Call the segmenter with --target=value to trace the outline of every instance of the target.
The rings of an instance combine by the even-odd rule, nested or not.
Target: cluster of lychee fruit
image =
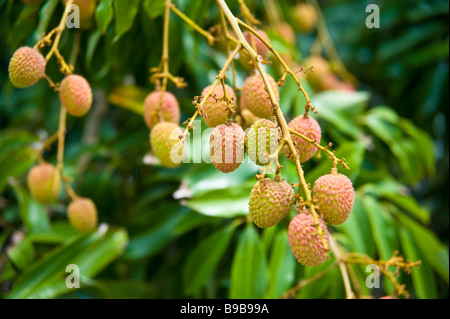
[[[30,47],[25,46],[17,49],[10,60],[9,69],[9,76],[13,85],[18,88],[26,88],[34,85],[41,79],[45,77],[46,60],[38,50]],[[91,109],[93,98],[91,87],[85,78],[79,75],[69,74],[64,77],[57,89],[61,103],[68,113],[76,117],[81,117]],[[28,185],[32,196],[38,201],[44,204],[49,204],[54,202],[58,199],[62,186],[60,170],[52,164],[43,162],[30,169],[28,176]],[[74,198],[72,202],[69,204],[67,212],[70,223],[76,229],[84,232],[93,230],[97,224],[97,210],[94,203],[90,199],[84,198]]]

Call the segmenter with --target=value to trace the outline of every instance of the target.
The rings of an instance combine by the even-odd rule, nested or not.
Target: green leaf
[[[36,253],[33,245],[29,239],[25,237],[21,239],[17,245],[8,247],[7,252],[8,256],[18,270],[23,271],[34,261],[36,257]]]
[[[14,182],[12,186],[18,201],[20,209],[21,218],[29,234],[33,234],[38,233],[47,232],[51,229],[50,220],[48,214],[43,205],[39,203],[35,200],[18,184]]]
[[[74,236],[78,233],[67,221],[56,221],[51,224],[51,228],[49,231],[36,233],[34,234],[30,234],[27,238],[34,243],[45,244],[60,244],[64,242]]]
[[[235,299],[255,299],[263,297],[267,282],[267,266],[264,248],[254,225],[249,222],[240,237],[238,245],[233,258],[231,273],[230,298]]]
[[[93,277],[98,273],[107,265],[119,256],[124,249],[128,239],[127,234],[123,229],[110,230],[105,233],[101,228],[95,232],[87,235],[77,236],[47,254],[28,269],[15,284],[8,298],[54,298],[70,291],[66,286],[66,267],[70,264],[75,264],[79,266],[80,272],[82,277]]]
[[[297,263],[291,251],[288,240],[287,231],[283,230],[278,232],[275,238],[270,259],[268,270],[269,277],[268,286],[266,293],[266,298],[277,298],[287,291],[294,281],[295,273],[294,273]]]
[[[414,267],[411,271],[412,280],[414,289],[418,297],[424,299],[433,299],[437,298],[436,285],[433,274],[426,262],[422,262],[419,267]],[[423,259],[419,251],[418,251],[410,234],[405,228],[401,228],[400,233],[400,237],[402,246],[406,259],[410,261],[414,261],[423,260]]]
[[[164,13],[165,5],[165,0],[145,0],[143,3],[144,8],[149,17],[153,19],[163,14]]]
[[[253,186],[245,186],[230,188],[222,190],[215,190],[196,197],[188,201],[187,206],[200,213],[205,215],[226,218],[234,217],[248,214],[248,205],[250,192]]]
[[[98,4],[96,8],[95,17],[97,24],[98,28],[102,34],[104,34],[112,20],[114,13],[112,4],[113,0],[101,0],[99,4]]]
[[[123,34],[130,30],[133,25],[139,6],[139,0],[129,0],[127,1],[114,1],[115,23],[115,29],[116,35],[113,41],[114,42],[118,41]]]
[[[55,10],[60,1],[61,0],[48,0],[42,7],[40,13],[39,19],[39,23],[37,27],[35,32],[34,37],[36,41],[39,41],[43,33],[47,31],[48,26]]]
[[[449,282],[449,258],[447,248],[441,243],[436,235],[430,230],[421,225],[409,217],[403,214],[396,214],[396,216],[406,228],[413,238],[422,255],[424,256],[428,264],[445,280],[448,285]]]
[[[184,284],[185,288],[194,294],[196,294],[201,287],[206,283],[213,273],[224,253],[229,245],[236,227],[236,223],[233,223],[215,232],[203,240],[192,252],[186,262],[183,273]]]

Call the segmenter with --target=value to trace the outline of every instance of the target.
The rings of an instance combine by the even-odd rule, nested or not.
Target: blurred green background
[[[8,78],[8,62],[14,51],[22,45],[33,46],[42,34],[58,25],[63,9],[60,0],[48,0],[33,6],[24,5],[21,1],[0,0],[0,296],[8,298],[279,298],[300,281],[313,276],[334,262],[334,256],[317,268],[303,267],[294,260],[287,241],[288,218],[275,227],[262,231],[246,221],[248,199],[258,167],[245,163],[234,173],[222,174],[209,164],[185,164],[173,170],[149,163],[149,132],[141,116],[143,98],[154,89],[149,82],[149,68],[158,65],[161,56],[163,0],[99,0],[90,29],[65,31],[60,44],[61,54],[75,62],[75,73],[85,75],[94,90],[94,107],[84,118],[68,117],[64,165],[67,173],[75,178],[73,186],[78,194],[92,198],[98,207],[100,222],[109,226],[86,236],[71,229],[66,218],[67,197],[62,193],[58,204],[43,206],[31,198],[26,186],[26,173],[36,161],[32,146],[56,132],[60,107],[57,94],[43,81],[28,89],[14,89]],[[338,156],[346,158],[351,168],[347,173],[356,188],[356,202],[349,220],[342,225],[329,228],[345,251],[362,253],[376,259],[389,259],[396,250],[411,261],[422,260],[422,265],[410,274],[400,273],[399,282],[405,284],[412,298],[448,298],[449,272],[448,241],[448,167],[449,1],[358,1],[319,1],[327,30],[346,69],[358,79],[355,91],[319,90],[302,80],[319,113],[315,116],[323,130],[322,145],[332,141]],[[178,98],[182,112],[182,122],[194,114],[192,99],[211,83],[227,57],[220,43],[212,46],[172,12],[169,48],[171,73],[183,77],[188,84],[184,89],[169,88]],[[299,66],[317,45],[317,32],[300,33],[293,12],[298,1],[246,0],[247,4],[269,36],[273,46]],[[345,294],[339,269],[335,268],[294,294],[298,298],[344,298]],[[215,1],[173,0],[178,8],[207,30],[220,23]],[[302,112],[305,101],[289,78],[280,92],[282,109],[288,121]],[[363,295],[377,297],[392,294],[393,285],[384,278],[380,289],[367,289],[364,284],[367,274],[364,266],[351,266]],[[331,161],[323,157],[304,164],[307,181],[311,183],[330,170]],[[83,276],[80,290],[65,287],[65,267],[72,263],[79,265]],[[380,29],[368,29],[365,24],[366,6],[375,2],[380,8]],[[295,167],[282,156],[283,176],[288,182],[297,182]],[[287,22],[296,31],[294,42],[280,34],[276,26],[279,21]],[[54,59],[47,65],[47,74],[57,83],[63,78]],[[237,60],[237,84],[241,86],[250,69]],[[282,74],[279,63],[274,60],[266,69],[277,80]],[[56,163],[56,146],[44,153],[45,160]],[[230,0],[228,4],[235,14],[240,13],[238,1]],[[335,63],[319,46],[318,52]]]

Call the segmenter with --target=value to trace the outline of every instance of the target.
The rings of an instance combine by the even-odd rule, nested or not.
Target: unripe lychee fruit
[[[275,30],[289,43],[295,43],[296,37],[295,33],[291,26],[288,23],[284,22],[280,22],[280,23],[276,25]]]
[[[351,180],[346,176],[339,173],[334,169],[331,174],[329,174],[322,176],[315,181],[313,189],[313,199],[315,202],[321,215],[326,222],[331,225],[339,225],[346,221],[352,210],[354,202],[354,189]]]
[[[245,134],[242,128],[235,123],[231,123],[230,125],[222,124],[214,128],[211,134],[209,142],[211,161],[218,170],[224,173],[228,173],[237,169],[243,161],[244,157],[244,152]]]
[[[307,58],[304,62],[304,67],[312,69],[306,72],[306,78],[311,85],[315,88],[320,90],[324,90],[324,80],[332,74],[330,66],[327,60],[320,56],[315,55]]]
[[[294,192],[291,186],[284,181],[276,181],[268,177],[257,182],[251,191],[249,203],[249,212],[253,221],[258,227],[263,228],[271,227],[279,223],[287,214],[293,201],[294,196]]]
[[[248,31],[244,31],[243,34],[246,41],[255,49],[256,49],[256,53],[262,57],[264,59],[266,59],[269,51],[266,45],[256,36]],[[256,31],[266,42],[270,43],[270,41],[267,35],[264,31],[260,30],[256,30]]]
[[[85,78],[79,75],[72,74],[67,76],[61,81],[59,89],[59,97],[62,104],[69,114],[76,117],[80,117],[85,115],[91,108],[93,100],[93,96],[91,88],[89,84]]]
[[[277,125],[273,122],[269,120],[265,119],[260,119],[252,125],[247,133],[246,146],[249,159],[258,165],[262,166],[267,165],[270,159],[269,159],[268,155],[272,154],[277,151],[278,145],[278,140],[280,136],[280,131]]]
[[[328,256],[328,252],[324,247],[320,236],[314,222],[314,217],[304,209],[304,210],[293,218],[290,222],[288,229],[288,241],[293,254],[299,262],[305,266],[309,266],[312,267],[317,266],[324,262]],[[325,223],[320,217],[318,220],[320,226],[324,233],[325,242],[329,245],[329,235]]]
[[[243,108],[243,110],[241,107],[241,114],[244,120],[245,120],[244,127],[245,128],[247,128],[254,124],[256,121],[260,119],[260,118],[256,116],[251,112],[247,109]]]
[[[294,10],[294,17],[297,28],[300,32],[305,33],[309,33],[313,30],[315,25],[317,21],[317,14],[314,7],[310,5],[305,3],[297,4]]]
[[[273,107],[268,93],[265,88],[263,80],[259,73],[250,76],[245,80],[242,88],[242,92],[240,101],[241,105],[241,108],[250,110],[255,116],[262,118],[270,119],[274,114]],[[271,76],[267,74],[267,77],[270,84],[275,95],[277,102],[279,102],[279,95],[277,83],[275,81]]]
[[[90,199],[86,198],[75,198],[69,205],[67,209],[67,213],[69,221],[72,227],[81,232],[89,232],[95,229],[97,225],[98,219],[98,214],[97,209],[94,202]]]
[[[34,199],[43,204],[48,204],[56,201],[60,193],[61,189],[61,180],[60,175],[56,167],[50,164],[46,163],[42,163],[32,168],[29,173],[27,179],[28,186],[32,195]]]
[[[226,94],[229,101],[229,105],[226,100],[219,100],[224,98],[223,86],[220,84],[216,85],[212,93],[203,105],[201,109],[205,112],[207,116],[203,118],[206,124],[210,127],[215,127],[226,122],[228,118],[228,106],[234,107],[236,102],[236,96],[234,91],[229,85],[225,85]],[[202,92],[202,96],[206,96],[212,86],[207,86]]]
[[[9,76],[12,83],[15,87],[20,88],[24,88],[29,87],[35,84],[45,75],[45,71],[46,63],[45,59],[40,52],[30,47],[21,47],[15,51],[10,61],[9,66]]]
[[[176,98],[172,93],[166,91],[163,95],[160,91],[154,91],[147,96],[144,103],[144,119],[147,126],[151,129],[159,122],[170,122],[178,124],[180,120],[180,110],[178,102]]]
[[[160,161],[163,166],[171,168],[177,166],[181,163],[182,149],[182,145],[179,136],[183,134],[182,130],[177,124],[170,122],[160,122],[155,125],[151,131],[150,136],[150,142],[152,150],[154,154]]]
[[[321,130],[319,125],[317,121],[311,117],[302,115],[300,115],[295,118],[288,124],[289,128],[303,135],[316,142],[316,143],[320,143],[321,135]],[[317,151],[317,147],[313,145],[313,144],[294,134],[291,134],[291,138],[295,144],[295,147],[298,153],[299,157],[301,163],[308,161]],[[291,158],[292,154],[288,146],[286,146],[285,151],[287,157]]]

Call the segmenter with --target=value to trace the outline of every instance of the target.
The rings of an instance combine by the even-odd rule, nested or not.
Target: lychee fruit
[[[299,3],[294,9],[294,17],[297,28],[299,32],[306,33],[310,33],[314,28],[317,21],[317,14],[314,7],[309,4],[303,3]]]
[[[306,78],[311,85],[315,88],[319,90],[323,90],[325,85],[324,81],[332,74],[330,66],[328,61],[322,57],[317,55],[314,55],[307,58],[304,62],[304,66],[311,69],[306,72]]]
[[[242,88],[242,92],[240,101],[241,105],[241,108],[250,110],[255,116],[262,118],[270,119],[274,115],[274,111],[268,92],[267,92],[262,78],[259,73],[250,76],[245,80]],[[279,95],[277,83],[275,81],[271,76],[267,74],[268,80],[275,95],[277,102],[279,102]]]
[[[263,228],[271,227],[279,223],[287,214],[293,202],[294,192],[291,186],[284,181],[278,181],[268,178],[257,181],[251,192],[249,203],[249,212],[253,221],[258,227]]]
[[[250,32],[246,30],[243,34],[246,41],[255,49],[256,49],[256,53],[262,57],[264,59],[266,59],[268,55],[269,50],[267,46],[256,36]],[[256,30],[256,31],[266,42],[270,43],[270,41],[267,35],[264,31],[260,30]]]
[[[43,204],[47,204],[52,203],[56,201],[60,193],[61,189],[61,180],[60,175],[56,167],[48,163],[43,163],[38,165],[31,168],[27,177],[27,181],[29,189],[33,198],[34,198],[39,202]]]
[[[69,205],[67,209],[67,215],[70,223],[72,227],[81,232],[88,232],[92,231],[96,228],[98,221],[98,214],[97,209],[95,203],[91,199],[85,198],[80,197],[73,200]]]
[[[159,122],[170,122],[178,124],[180,120],[180,110],[178,102],[176,98],[172,93],[168,92],[163,93],[159,91],[154,91],[147,96],[144,103],[144,119],[147,126],[151,129]]]
[[[291,26],[287,23],[285,22],[280,22],[280,23],[276,25],[275,29],[277,33],[278,33],[289,43],[295,43],[296,37],[295,33]]]
[[[251,112],[247,109],[243,108],[241,108],[241,115],[244,121],[245,121],[244,124],[243,128],[245,129],[249,127],[255,123],[256,121],[260,119],[260,118],[256,116]]]
[[[206,114],[207,116],[203,118],[206,124],[210,127],[215,127],[226,122],[228,118],[228,106],[234,107],[236,102],[236,96],[234,91],[229,85],[225,85],[226,94],[229,101],[229,105],[226,100],[222,100],[224,96],[223,86],[220,84],[215,86],[213,91],[204,104],[203,103],[202,109]],[[212,86],[207,86],[202,92],[202,96],[206,96]]]
[[[299,262],[305,266],[315,267],[321,264],[328,258],[328,252],[324,247],[316,226],[315,227],[314,217],[304,209],[301,213],[297,214],[290,222],[288,229],[288,241],[293,254]],[[329,243],[329,235],[325,223],[320,217],[318,221],[324,233],[324,239],[328,246]]]
[[[269,159],[268,155],[272,154],[277,151],[278,145],[278,140],[280,136],[280,130],[277,125],[273,122],[269,120],[265,119],[260,119],[252,125],[247,133],[246,146],[249,159],[258,165],[262,166],[268,164],[270,159]]]
[[[288,124],[289,128],[303,135],[316,142],[316,143],[320,143],[321,135],[321,130],[319,125],[317,121],[311,117],[303,115],[300,115],[295,118]],[[317,151],[317,147],[311,143],[298,136],[294,134],[291,134],[291,137],[295,145],[301,163],[308,161]],[[288,146],[286,146],[285,151],[287,157],[292,158],[292,154]]]
[[[67,112],[73,116],[78,117],[84,116],[91,108],[93,100],[93,96],[91,88],[89,84],[85,78],[79,75],[72,74],[67,76],[61,81],[59,89],[59,97],[63,107],[67,110]]]
[[[9,66],[9,76],[12,83],[15,87],[20,88],[24,88],[29,87],[37,83],[45,74],[46,61],[40,52],[30,47],[25,46],[21,47],[15,51],[10,61]]]
[[[245,134],[241,126],[235,123],[222,124],[214,128],[211,134],[209,142],[211,161],[218,170],[224,173],[228,173],[237,169],[243,161],[244,155]]]
[[[321,215],[326,222],[331,225],[339,225],[345,222],[349,216],[352,210],[354,202],[354,189],[351,180],[345,175],[338,173],[336,169],[333,169],[332,173],[320,177],[315,181],[313,189],[313,199],[315,202]]]
[[[182,152],[182,144],[179,138],[183,133],[182,129],[176,123],[168,122],[158,122],[153,128],[150,133],[150,142],[152,150],[154,154],[160,161],[163,166],[171,168],[178,166],[181,162]]]

